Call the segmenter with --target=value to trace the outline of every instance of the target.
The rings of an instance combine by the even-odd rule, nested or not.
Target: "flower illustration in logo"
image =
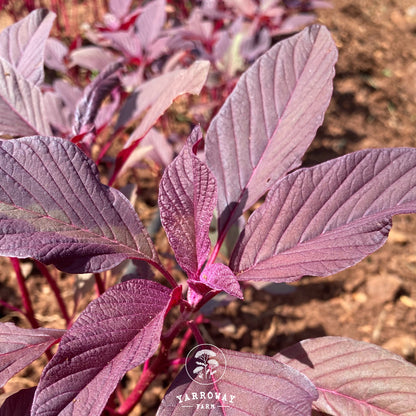
[[[185,367],[188,375],[191,378],[197,383],[205,385],[213,384],[217,381],[224,375],[226,366],[224,353],[220,349],[210,344],[204,344],[194,347],[188,354]]]
[[[216,372],[215,368],[219,366],[218,361],[213,358],[218,354],[208,349],[204,349],[198,351],[194,356],[199,360],[195,363],[199,365],[193,371],[194,374],[197,374],[197,377],[203,380],[207,380],[211,379]]]

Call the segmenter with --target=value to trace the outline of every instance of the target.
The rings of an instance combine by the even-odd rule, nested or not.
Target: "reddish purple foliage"
[[[3,383],[61,338],[58,350],[43,371],[38,388],[10,396],[0,413],[30,415],[99,415],[107,405],[117,414],[126,416],[158,373],[174,370],[181,363],[192,332],[199,345],[205,341],[197,326],[203,319],[199,309],[220,292],[243,299],[239,281],[292,281],[306,275],[326,276],[353,265],[385,243],[393,215],[416,212],[416,149],[372,149],[353,153],[311,168],[297,169],[322,120],[331,96],[337,50],[326,27],[314,25],[272,47],[244,73],[204,134],[197,125],[172,162],[174,147],[158,146],[165,130],[151,130],[175,98],[186,93],[198,94],[208,77],[208,62],[188,63],[192,54],[199,54],[223,69],[227,87],[232,87],[242,59],[253,59],[268,46],[271,34],[284,32],[301,17],[288,10],[307,12],[311,2],[269,2],[260,9],[254,0],[226,1],[227,7],[206,0],[191,14],[182,2],[177,11],[186,20],[181,27],[167,28],[168,8],[163,0],[146,3],[143,7],[131,11],[129,2],[112,1],[104,26],[88,35],[98,45],[92,49],[63,48],[46,42],[53,15],[38,10],[0,35],[0,134],[13,138],[0,140],[0,255],[22,258],[30,257],[69,273],[92,273],[101,296],[91,302],[67,331],[47,329],[23,329],[3,323],[0,341],[0,375]],[[307,416],[313,409],[321,414],[409,414],[416,406],[416,367],[377,347],[343,338],[326,337],[316,340],[306,340],[271,358],[207,346],[185,362],[193,366],[193,378],[186,366],[171,385],[158,414],[196,414],[202,406],[212,406],[207,414]],[[131,204],[116,187],[118,176],[139,163],[147,152],[166,167],[159,186],[159,217],[177,262],[186,276],[179,286]],[[145,362],[139,382],[126,400],[115,405],[114,389],[127,371]],[[107,290],[100,272],[109,270],[131,258],[121,282]],[[45,46],[49,64],[79,86],[63,80],[42,84]],[[119,133],[129,134],[114,157],[105,152]],[[242,217],[266,192],[266,198],[245,223]],[[23,294],[28,321],[37,326],[28,297]],[[231,241],[234,248],[229,261],[219,251]],[[102,143],[96,138],[106,128],[115,136]],[[46,268],[38,262],[60,302],[54,282]],[[13,260],[20,285],[25,284],[17,259]],[[189,330],[173,352],[174,341],[187,326]],[[174,307],[176,315],[163,326],[167,313]],[[238,221],[239,236],[232,241],[233,224]],[[162,276],[172,288],[151,280]],[[86,79],[78,66],[89,65]],[[98,146],[100,154],[94,161],[91,157]],[[150,65],[155,77],[147,80]],[[239,15],[229,27],[225,23]],[[279,21],[275,33],[270,26]],[[172,52],[172,60],[163,60]]]

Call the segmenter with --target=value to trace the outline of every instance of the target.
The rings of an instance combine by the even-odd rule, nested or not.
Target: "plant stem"
[[[20,266],[19,260],[14,257],[10,257],[11,263],[15,271],[18,285],[20,291],[23,304],[25,311],[24,315],[28,320],[33,328],[39,328],[40,326],[36,318],[35,318],[31,300],[25,283],[25,279],[22,273]]]
[[[106,404],[105,411],[107,412],[111,415],[118,415],[117,411],[113,409],[107,405]]]
[[[201,309],[205,304],[213,298],[219,293],[222,291],[216,290],[211,290],[202,298],[194,308],[195,311],[197,311]]]
[[[37,266],[39,270],[46,279],[52,290],[56,298],[63,317],[65,319],[67,327],[71,326],[72,321],[70,317],[66,306],[63,300],[61,295],[60,290],[55,280],[51,275],[48,270],[46,266],[38,261],[35,261]]]
[[[99,296],[105,292],[106,291],[103,280],[101,277],[100,273],[94,273],[94,276],[96,284],[97,292]]]
[[[140,400],[144,392],[155,378],[166,367],[168,362],[167,358],[168,354],[168,350],[162,344],[161,350],[156,358],[148,368],[142,374],[138,383],[130,394],[124,402],[124,403],[120,405],[116,412],[117,415],[127,415]]]
[[[51,0],[51,9],[55,14],[56,12],[57,18],[56,20],[58,31],[63,32],[59,10],[59,7],[57,3],[57,0]]]
[[[157,270],[161,272],[162,274],[171,285],[174,288],[178,287],[178,284],[170,273],[162,266],[158,263],[151,261],[149,261],[150,264],[154,266]]]
[[[189,321],[188,324],[191,329],[194,336],[198,344],[202,344],[205,342],[201,334],[197,325],[196,321]]]
[[[179,358],[172,360],[169,362],[169,366],[172,367],[180,366],[181,365],[185,364],[186,360],[185,358]]]
[[[182,339],[178,348],[177,353],[178,357],[182,357],[184,354],[185,349],[191,337],[193,332],[192,332],[191,328],[188,328]]]
[[[103,144],[96,161],[95,160],[96,165],[100,165],[99,164],[104,157],[108,150],[114,143],[119,135],[124,132],[124,129],[125,128],[121,127],[112,133],[111,137],[107,138],[107,142]]]
[[[143,371],[148,371],[146,370],[150,367],[151,359],[147,359],[149,360],[146,360],[143,366]]]
[[[95,162],[98,166],[99,164],[113,143],[112,141],[108,141],[103,145],[99,154],[96,161]]]
[[[207,265],[213,264],[215,260],[218,255],[222,245],[224,241],[226,236],[226,232],[222,232],[218,237],[218,239],[207,261]]]
[[[11,310],[19,313],[23,315],[25,315],[24,311],[23,310],[0,299],[0,305]]]

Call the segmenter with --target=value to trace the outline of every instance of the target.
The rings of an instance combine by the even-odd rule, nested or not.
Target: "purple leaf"
[[[132,0],[109,0],[108,6],[109,6],[110,13],[114,14],[118,19],[121,19],[128,14],[129,11],[131,6]]]
[[[124,55],[141,59],[142,55],[142,50],[140,40],[138,36],[130,30],[128,31],[106,32],[101,35],[104,39],[108,39],[111,43],[111,46],[115,49],[120,51]]]
[[[55,91],[46,91],[43,95],[43,99],[45,111],[45,114],[49,122],[53,129],[53,133],[58,135],[62,137],[66,137],[68,135],[72,132],[72,128],[73,112],[71,112],[67,106],[65,106],[64,102]]]
[[[75,112],[74,118],[73,133],[76,135],[88,132],[93,125],[100,107],[105,98],[110,94],[112,90],[120,84],[119,71],[122,67],[122,62],[118,62],[110,64],[85,88],[83,96],[77,105]]]
[[[377,346],[368,343],[340,337],[327,337],[305,340],[286,349],[273,357],[278,361],[286,364],[296,369],[307,376],[315,385],[319,393],[319,398],[313,405],[314,409],[332,415],[370,415],[379,416],[392,415],[401,416],[414,414],[416,407],[416,367],[400,357]]]
[[[96,129],[101,129],[109,125],[113,119],[115,113],[119,107],[121,99],[120,89],[114,89],[110,94],[110,99],[100,107],[94,122]]]
[[[158,38],[153,42],[146,52],[146,62],[153,62],[161,58],[163,59],[165,57],[169,54],[169,45],[170,37],[166,34]],[[169,72],[175,66],[168,66],[175,58],[171,56],[163,68],[163,73]]]
[[[204,12],[199,7],[195,7],[192,11],[188,19],[183,26],[174,27],[167,30],[167,32],[170,38],[169,45],[173,50],[178,51],[188,50],[193,48],[197,48],[202,57],[208,55],[201,43],[209,42],[213,36],[214,25],[212,21],[205,19]],[[221,19],[225,18],[227,16],[217,16]]]
[[[148,144],[149,145],[141,145],[142,141],[128,157],[128,159],[123,165],[122,169],[124,171],[143,165],[142,160],[147,157],[149,152],[152,150],[153,146]],[[168,147],[169,144],[163,135],[162,138]],[[151,129],[148,134],[154,134]],[[156,133],[159,134],[161,133]]]
[[[196,61],[187,69],[169,72],[142,85],[135,93],[130,95],[135,98],[127,102],[125,107],[120,111],[120,116],[117,121],[116,128],[123,126],[132,118],[137,116],[148,107],[150,106],[138,127],[133,132],[124,147],[126,151],[131,146],[135,147],[135,142],[144,137],[177,97],[186,93],[195,94],[199,94],[204,84],[208,74],[209,68],[209,62],[205,61]],[[123,165],[119,173],[122,174],[126,169]],[[129,165],[129,157],[123,163]]]
[[[200,299],[207,293],[212,290],[224,291],[233,296],[243,299],[243,294],[237,279],[233,272],[226,265],[219,263],[216,263],[205,266],[197,280],[192,279],[188,279],[189,290],[188,293],[188,301],[193,305],[197,304]]]
[[[142,363],[152,356],[158,347],[165,313],[170,303],[172,291],[156,282],[136,279],[121,283],[111,288],[98,298],[90,303],[74,324],[63,337],[56,354],[44,369],[35,397],[31,416],[53,416],[58,415],[85,416],[95,416],[101,413],[110,395],[126,372]]]
[[[383,245],[391,227],[391,216],[398,214],[416,212],[416,149],[396,148],[392,149],[369,149],[349,154],[314,167],[299,170],[289,175],[276,184],[269,193],[264,204],[252,214],[230,260],[230,266],[240,280],[270,280],[275,282],[296,280],[305,275],[327,276],[353,265]]]
[[[135,22],[135,27],[143,49],[148,49],[153,42],[157,39],[165,23],[166,17],[166,13],[165,9],[166,5],[166,0],[154,0],[154,1],[147,3],[142,12]]]
[[[39,9],[33,11],[23,19],[3,30],[0,34],[0,57],[9,62],[22,77],[33,84],[39,84],[43,82],[44,74],[44,54],[45,44],[55,18],[56,14],[45,9]]]
[[[158,411],[157,416],[188,416],[200,414],[236,416],[245,414],[254,416],[265,415],[305,416],[310,415],[312,402],[317,398],[317,393],[312,383],[300,373],[290,367],[277,362],[270,357],[215,348],[211,346],[203,345],[203,349],[187,361],[186,367],[179,374],[167,392]],[[215,372],[208,380],[197,376],[206,375],[200,363],[205,361],[203,356],[196,358],[197,354],[202,353],[208,349],[209,355],[207,365],[208,371]],[[192,380],[188,374],[192,374]]]
[[[36,387],[30,387],[32,388],[23,389],[12,395],[7,398],[3,404],[0,409],[0,416],[31,416],[31,408]]]
[[[209,69],[209,62],[205,61],[196,61],[189,68],[169,72],[153,79],[140,86],[132,95],[132,100],[129,100],[120,112],[120,118],[117,122],[116,128],[124,125],[130,120],[139,117],[144,110],[148,109],[146,114],[140,124],[132,134],[125,146],[126,147],[130,146],[134,141],[143,137],[178,96],[188,93],[193,94],[199,94],[206,80]]]
[[[331,8],[335,7],[331,4],[330,0],[327,1],[323,0],[310,0],[310,7],[311,9],[324,8]]]
[[[165,168],[171,163],[174,157],[174,149],[172,145],[163,134],[154,128],[151,128],[131,154],[123,165],[122,170],[126,171],[138,166],[143,159],[151,159],[158,165]]]
[[[316,20],[316,16],[311,13],[300,13],[288,17],[282,21],[282,23],[278,29],[273,31],[273,35],[277,35],[288,34],[292,33],[299,29],[300,27],[311,24]]]
[[[158,130],[154,129],[150,129],[149,132],[140,143],[139,147],[137,148],[150,146],[153,148],[145,156],[155,161],[159,166],[166,167],[172,162],[174,154],[172,146],[166,139]]]
[[[78,87],[64,80],[60,79],[56,79],[53,83],[53,87],[56,92],[63,101],[67,107],[72,111],[70,112],[75,112],[75,110],[79,100],[83,97],[83,91]]]
[[[72,131],[72,127],[76,106],[82,95],[82,91],[77,87],[63,80],[56,79],[53,84],[54,91],[46,91],[43,96],[44,98],[44,105],[46,117],[51,125],[58,130],[60,136],[69,136]]]
[[[203,138],[199,126],[193,130],[181,152],[165,171],[160,183],[159,194],[159,204],[161,221],[179,264],[183,268],[190,278],[197,278],[198,273],[206,260],[210,250],[209,228],[216,202],[216,181],[206,165],[200,161],[194,153],[193,148]]]
[[[25,257],[33,257],[46,264],[53,264],[60,269],[72,273],[98,272],[114,267],[126,258],[141,258],[158,263],[157,255],[149,236],[130,203],[119,191],[101,184],[96,166],[76,145],[59,138],[36,136],[13,140],[0,141],[0,158],[1,162],[0,189],[0,254],[4,256]]]
[[[255,1],[251,0],[226,0],[224,1],[226,5],[226,6],[232,9],[238,15],[242,15],[251,16],[255,14],[258,6],[257,5]]]
[[[269,32],[266,28],[262,28],[258,33],[256,32],[244,39],[241,44],[241,56],[245,59],[250,61],[255,59],[270,48],[271,42],[271,37]]]
[[[301,158],[312,140],[322,120],[331,96],[335,62],[337,57],[337,50],[327,29],[315,25],[290,38],[279,43],[262,56],[242,77],[209,127],[206,140],[206,151],[207,163],[218,181],[218,210],[220,235],[225,232],[234,221],[273,185],[275,181],[300,164]]]
[[[65,58],[67,55],[69,50],[67,46],[62,42],[58,39],[54,38],[48,38],[45,45],[45,54],[44,58],[46,66],[57,71],[65,73],[67,69],[65,62]]]
[[[114,14],[110,13],[106,13],[103,17],[102,21],[106,29],[107,29],[111,31],[115,31],[120,28],[121,22],[119,18]],[[90,28],[86,31],[85,35],[88,40],[94,43],[96,43],[100,44],[101,38],[101,34],[103,33],[98,34],[95,30]]]
[[[11,64],[0,57],[0,135],[21,136],[35,134],[42,134],[46,135],[51,134],[50,128],[45,116],[43,98],[40,89],[25,79],[15,70]]]
[[[214,46],[212,54],[213,58],[220,63],[221,71],[224,67],[225,70],[225,65],[227,56],[231,48],[232,41],[231,34],[227,30],[222,30],[217,32],[217,41]],[[230,62],[230,65],[236,66],[240,66],[241,60],[241,56],[235,56],[238,60],[238,64]],[[242,23],[241,19],[237,19],[239,20],[234,21],[234,24],[238,23]],[[230,72],[228,69],[227,76]],[[241,36],[239,38],[241,41]]]
[[[92,71],[97,71],[101,72],[107,66],[111,64],[116,62],[120,58],[111,52],[100,47],[92,46],[86,46],[84,47],[78,48],[72,51],[70,55],[71,66],[75,66],[77,65],[81,67],[86,68]]]
[[[215,45],[213,52],[217,61],[217,66],[227,79],[238,79],[238,74],[242,72],[246,68],[246,64],[241,53],[241,49],[244,36],[244,21],[242,17],[235,20],[229,29],[221,34],[219,40]]]
[[[46,328],[28,329],[20,328],[11,323],[0,323],[0,388],[14,375],[39,357],[58,339],[66,332],[64,330],[50,329]]]

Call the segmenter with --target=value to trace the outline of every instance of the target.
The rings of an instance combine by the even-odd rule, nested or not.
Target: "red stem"
[[[67,327],[71,326],[72,321],[70,317],[66,306],[61,295],[60,290],[55,280],[51,275],[49,271],[46,266],[38,261],[35,262],[39,270],[46,279],[52,290],[55,296],[63,317],[65,319]]]
[[[210,300],[216,296],[216,295],[221,292],[218,290],[213,290],[209,292],[198,302],[198,304],[194,307],[194,311],[198,311],[199,310]]]
[[[108,142],[104,144],[98,156],[96,162],[95,160],[96,165],[100,165],[99,164],[113,143],[114,142],[109,140]]]
[[[179,358],[169,361],[169,366],[174,367],[179,366],[185,364],[186,360],[186,358]]]
[[[0,305],[7,308],[11,310],[19,313],[23,315],[25,315],[25,314],[23,310],[0,299]]]
[[[26,286],[25,279],[22,273],[20,266],[19,260],[13,257],[9,257],[16,274],[18,286],[20,291],[23,304],[25,311],[24,315],[28,320],[33,328],[39,328],[40,326],[36,318],[35,318],[31,300]]]
[[[177,356],[179,357],[183,357],[185,349],[192,335],[194,335],[197,340],[200,344],[204,342],[198,328],[195,326],[203,322],[204,318],[205,317],[201,314],[195,318],[195,320],[188,322],[189,327],[183,337],[178,348],[177,352]],[[196,337],[195,334],[195,330],[198,335]],[[200,342],[201,340],[202,338],[202,342]]]
[[[194,336],[198,344],[204,344],[205,341],[204,340],[195,321],[189,321],[188,324],[191,329]]]
[[[143,371],[148,371],[146,370],[150,367],[151,359],[147,359],[149,360],[146,360],[143,366]]]
[[[28,11],[31,12],[35,9],[35,7],[34,0],[26,0],[25,4]]]
[[[101,277],[100,273],[94,273],[94,274],[96,285],[97,290],[98,294],[99,295],[103,294],[106,291],[105,286],[103,280]]]
[[[185,349],[192,335],[192,330],[189,328],[188,328],[185,333],[182,339],[178,348],[177,353],[178,357],[182,357],[184,354]]]
[[[150,264],[155,267],[158,271],[162,273],[162,274],[171,285],[174,288],[178,287],[178,284],[170,273],[162,266],[158,263],[151,261],[149,261]]]
[[[218,239],[207,261],[207,265],[213,264],[215,260],[219,253],[228,231],[230,227],[229,220],[229,219],[228,219],[223,229],[220,234],[219,233]],[[233,213],[233,210],[229,217],[230,218]],[[217,224],[218,226],[218,221]]]
[[[163,369],[167,366],[168,362],[167,358],[168,356],[168,350],[162,346],[161,350],[156,358],[153,362],[142,374],[139,381],[133,390],[124,402],[119,407],[116,412],[117,415],[127,415],[140,400],[143,394],[157,375],[161,373]]]
[[[32,327],[35,329],[40,327],[39,323],[35,317],[34,312],[28,290],[25,281],[25,279],[22,273],[19,261],[17,258],[11,257],[10,258],[11,263],[15,271],[17,279],[19,289],[21,293],[21,296],[25,311],[24,315],[28,320]],[[44,352],[46,356],[49,361],[52,357],[52,353],[49,349]]]
[[[110,137],[108,140],[103,146],[95,162],[98,165],[104,157],[108,150],[117,138],[117,136],[121,134],[124,130],[124,127],[121,127],[112,133],[112,140]]]

